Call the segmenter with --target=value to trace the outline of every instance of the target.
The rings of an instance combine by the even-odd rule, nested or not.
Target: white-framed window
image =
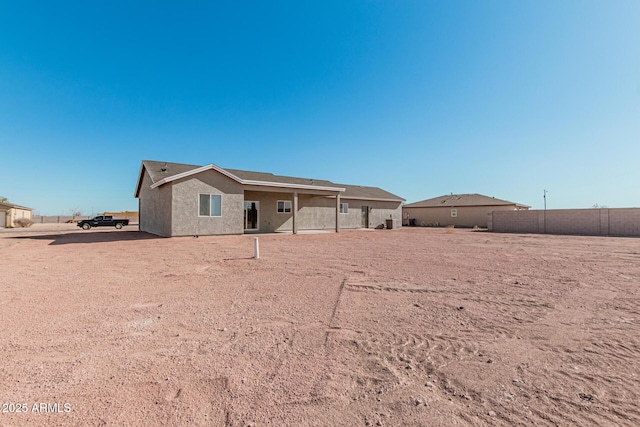
[[[339,213],[343,214],[347,214],[348,212],[349,207],[348,203],[340,203],[339,208]]]
[[[291,213],[292,209],[291,208],[291,201],[287,200],[278,200],[277,203],[277,212],[280,213]]]
[[[211,194],[199,194],[199,216],[217,217],[221,217],[221,195]]]
[[[451,217],[457,217],[457,209],[451,209]]]

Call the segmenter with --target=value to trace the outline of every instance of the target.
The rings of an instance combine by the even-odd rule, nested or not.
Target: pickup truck
[[[77,226],[85,230],[88,230],[92,227],[109,226],[113,226],[117,229],[121,229],[124,225],[125,226],[129,224],[129,219],[115,219],[111,216],[97,216],[92,219],[78,221]]]

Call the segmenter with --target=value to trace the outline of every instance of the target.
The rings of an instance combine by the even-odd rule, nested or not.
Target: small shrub
[[[455,232],[455,225],[448,225],[444,228],[446,228],[446,232],[447,234],[451,234]]]
[[[27,218],[21,218],[14,220],[15,227],[20,227],[25,228],[29,227],[34,223],[31,219]]]

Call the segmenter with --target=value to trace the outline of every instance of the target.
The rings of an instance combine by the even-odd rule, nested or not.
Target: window
[[[221,195],[205,194],[199,194],[199,216],[206,216],[221,217]]]
[[[340,203],[339,208],[339,212],[343,214],[347,214],[348,212],[348,203]]]
[[[457,209],[451,209],[451,217],[457,217]]]
[[[277,202],[277,212],[280,213],[291,213],[292,209],[291,208],[291,201],[284,201],[280,200],[278,201]]]

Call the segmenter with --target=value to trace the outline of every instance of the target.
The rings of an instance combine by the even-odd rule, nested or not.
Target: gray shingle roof
[[[360,198],[369,200],[378,199],[384,200],[405,201],[400,197],[377,187],[337,184],[327,180],[323,180],[275,175],[271,173],[249,171],[225,168],[224,170],[243,180],[311,186],[328,187],[337,187],[346,189],[341,194],[341,198]],[[197,169],[203,166],[174,163],[144,160],[141,165],[148,171],[153,183],[155,183],[169,177]]]
[[[347,199],[350,198],[369,199],[371,200],[376,199],[393,200],[404,201],[405,199],[387,191],[377,187],[371,187],[342,184],[333,184],[345,188],[345,192],[341,194],[341,198]]]
[[[153,183],[165,178],[199,168],[200,166],[184,164],[163,162],[145,160],[142,162],[143,166],[148,172]]]
[[[404,205],[404,207],[451,207],[474,206],[490,206],[513,205],[524,207],[529,207],[529,206],[495,198],[479,194],[451,194]]]

